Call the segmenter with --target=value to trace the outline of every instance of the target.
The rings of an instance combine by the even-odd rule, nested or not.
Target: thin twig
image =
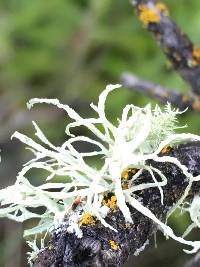
[[[168,59],[181,76],[191,87],[191,88],[195,94],[200,95],[200,51],[193,43],[185,33],[183,33],[169,15],[169,12],[166,6],[162,3],[155,0],[132,0],[131,3],[135,8],[138,16],[140,20],[147,29],[154,34],[154,36],[160,45],[161,48]]]
[[[200,97],[197,96],[191,93],[189,94],[183,94],[174,89],[170,89],[154,83],[150,81],[141,79],[133,74],[128,73],[124,73],[121,77],[121,82],[123,85],[131,90],[133,90],[151,97],[155,98],[161,102],[164,103],[168,102],[176,106],[181,110],[185,110],[186,108],[200,112]]]

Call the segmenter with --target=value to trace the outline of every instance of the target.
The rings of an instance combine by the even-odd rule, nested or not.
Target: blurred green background
[[[89,103],[96,102],[99,94],[108,83],[118,83],[121,72],[130,71],[139,76],[185,92],[189,88],[171,68],[150,34],[139,23],[128,0],[50,0],[46,1],[36,0],[0,0],[0,143],[2,158],[0,173],[0,188],[13,183],[21,165],[30,158],[30,154],[25,150],[23,145],[14,140],[10,141],[10,137],[15,130],[34,136],[31,120],[36,120],[52,142],[59,144],[65,140],[64,128],[68,121],[64,113],[48,106],[39,106],[31,111],[26,111],[26,102],[33,97],[59,98],[61,102],[69,104],[85,116],[90,115]],[[0,222],[0,267],[22,267],[27,266],[25,253],[27,249],[22,239],[23,226],[3,218]],[[171,240],[166,242],[160,234],[157,250],[153,247],[138,257],[130,260],[129,266],[143,267],[156,266],[180,266],[186,257],[181,247]],[[182,29],[189,34],[196,44],[200,46],[200,0],[167,0],[170,12]],[[131,103],[142,106],[149,102],[156,103],[156,101],[124,88],[111,95],[109,102],[108,114],[112,120],[120,115],[120,111],[124,104]],[[181,123],[190,125],[187,131],[195,133],[200,133],[200,124],[199,115],[191,112],[182,116]],[[184,229],[187,218],[182,219],[174,217],[170,222],[176,226],[178,232]]]

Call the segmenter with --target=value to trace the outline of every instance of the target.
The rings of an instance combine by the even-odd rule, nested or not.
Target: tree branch
[[[170,18],[168,9],[165,5],[158,1],[154,0],[132,0],[131,3],[136,8],[136,12],[140,20],[147,29],[152,32],[154,36],[159,43],[164,53],[173,66],[175,70],[177,70],[181,76],[191,87],[194,93],[200,96],[200,50],[194,46],[193,42],[189,38],[186,34],[181,31],[174,21]]]
[[[131,254],[138,255],[144,248],[152,234],[157,230],[157,226],[149,219],[130,206],[131,215],[134,223],[130,225],[126,223],[122,214],[119,209],[114,210],[107,215],[106,221],[115,228],[118,232],[112,230],[103,226],[98,220],[95,225],[82,225],[83,237],[79,238],[74,234],[67,233],[66,226],[60,226],[60,232],[56,231],[52,234],[51,239],[47,247],[39,253],[33,264],[34,267],[56,267],[60,266],[67,267],[84,267],[88,266],[99,267],[118,267],[123,265]],[[147,163],[157,168],[169,179],[167,185],[163,187],[164,197],[164,205],[160,204],[160,193],[158,188],[151,188],[135,192],[134,197],[139,198],[143,205],[150,209],[160,220],[165,221],[168,211],[181,197],[188,183],[180,169],[176,165],[169,163],[158,163],[152,160]],[[187,144],[181,145],[177,148],[172,148],[168,151],[162,153],[160,156],[165,155],[176,157],[180,162],[188,167],[188,171],[195,176],[200,174],[200,142],[191,142]],[[151,182],[151,175],[146,171],[144,171],[137,180],[138,184]],[[191,191],[191,195],[200,192],[200,183],[196,182]],[[66,222],[67,225],[67,217]]]
[[[176,90],[167,88],[160,85],[147,80],[144,80],[139,78],[133,74],[128,73],[124,73],[121,77],[121,82],[123,85],[131,90],[137,91],[148,96],[155,98],[161,102],[164,103],[168,102],[176,106],[181,110],[185,110],[187,108],[190,110],[194,110],[198,112],[200,112],[200,97],[197,96],[191,93],[189,94],[182,94]]]
[[[187,264],[183,266],[186,267],[200,267],[200,252],[198,253],[187,263],[185,263]]]

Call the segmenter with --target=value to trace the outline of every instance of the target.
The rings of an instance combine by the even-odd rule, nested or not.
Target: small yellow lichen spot
[[[161,150],[161,154],[165,154],[169,152],[171,148],[170,146],[166,146],[162,148],[164,149]]]
[[[104,198],[102,201],[102,205],[104,206],[108,203],[107,202]]]
[[[165,15],[168,16],[169,15],[169,11],[167,7],[164,3],[160,2],[159,1],[156,5],[156,8]]]
[[[129,176],[129,174],[127,170],[124,170],[121,175],[121,178],[127,180],[128,180]]]
[[[194,58],[191,62],[192,67],[196,67],[198,65],[198,61],[195,59]]]
[[[109,242],[111,246],[112,249],[116,251],[118,250],[118,246],[114,240],[109,240]]]
[[[194,46],[193,51],[192,53],[194,58],[198,60],[200,60],[200,49],[195,47]]]
[[[108,199],[107,205],[110,209],[114,209],[113,210],[117,208],[117,200],[116,196],[112,196],[111,199]]]
[[[125,190],[129,188],[129,182],[133,176],[133,175],[137,173],[138,169],[134,168],[127,168],[129,169],[125,169],[121,174],[121,185],[123,190]]]
[[[195,67],[199,64],[200,60],[200,49],[195,47],[193,47],[192,53],[192,57],[193,57],[190,62],[190,65],[193,67]]]
[[[158,11],[155,6],[155,8],[150,8],[146,5],[145,4],[141,4],[140,6],[139,4],[139,9],[140,15],[139,13],[139,18],[143,23],[146,26],[148,26],[149,23],[159,23],[160,21],[160,16]]]
[[[111,209],[115,210],[117,207],[117,197],[114,195],[112,196],[111,197],[107,199],[103,199],[102,204],[103,205],[109,207]]]
[[[84,214],[80,222],[79,223],[80,226],[85,225],[89,225],[87,224],[91,225],[94,225],[95,224],[95,220],[93,216],[88,212],[84,213]]]
[[[125,180],[129,180],[131,175],[132,177],[138,170],[135,168],[129,168],[127,169],[126,169],[122,172],[121,177],[121,179]]]

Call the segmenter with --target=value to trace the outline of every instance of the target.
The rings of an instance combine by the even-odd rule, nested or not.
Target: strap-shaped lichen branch
[[[120,85],[108,85],[100,95],[97,105],[91,104],[91,108],[95,111],[95,117],[83,118],[75,110],[56,99],[31,99],[28,103],[29,108],[41,103],[55,105],[60,109],[64,109],[72,122],[66,126],[67,139],[64,143],[58,146],[53,145],[45,136],[37,124],[33,122],[36,131],[37,141],[19,132],[14,132],[13,137],[26,144],[34,155],[33,159],[26,163],[19,173],[15,184],[4,189],[0,190],[0,217],[6,217],[22,222],[32,218],[39,218],[40,220],[36,226],[25,231],[25,236],[35,235],[53,231],[56,244],[50,244],[45,251],[42,237],[41,242],[41,251],[39,255],[44,255],[44,263],[35,266],[53,266],[66,263],[66,266],[82,266],[89,261],[85,266],[120,266],[132,252],[138,254],[148,241],[148,237],[156,226],[160,227],[165,235],[189,247],[187,253],[195,253],[200,247],[200,241],[189,241],[182,237],[177,236],[173,231],[163,220],[178,207],[184,208],[189,213],[193,223],[185,232],[188,232],[195,227],[200,227],[200,216],[195,204],[200,203],[198,196],[193,197],[191,204],[185,208],[185,200],[194,185],[200,181],[199,168],[196,172],[192,170],[199,162],[200,136],[188,133],[176,134],[175,130],[183,127],[177,126],[177,115],[184,113],[174,109],[168,103],[162,110],[157,104],[154,108],[149,104],[142,108],[129,104],[123,108],[121,118],[116,118],[115,123],[108,120],[105,110],[107,95],[120,87]],[[40,186],[34,186],[28,172],[33,169],[41,169],[45,176]],[[36,262],[37,255],[39,250],[36,244],[37,236],[28,244],[34,250],[30,253],[29,262]],[[88,135],[92,133],[94,137],[84,136],[75,136],[72,132],[74,127],[85,126],[88,130]],[[91,144],[93,149],[87,152],[81,152],[74,142],[83,142]],[[183,145],[176,149],[176,144],[194,141],[187,146]],[[90,159],[99,161],[99,166],[94,166]],[[42,213],[36,208],[44,207]],[[147,229],[149,234],[144,233]],[[142,244],[138,241],[142,239]]]
[[[47,247],[38,254],[33,265],[34,267],[61,266],[73,267],[84,266],[96,266],[100,267],[109,266],[117,267],[121,266],[125,263],[129,256],[133,254],[138,255],[146,246],[150,237],[157,229],[157,225],[151,220],[135,209],[129,206],[131,213],[131,217],[134,223],[130,224],[125,221],[123,215],[119,209],[114,209],[105,218],[108,223],[113,225],[117,232],[113,231],[109,228],[104,227],[101,223],[97,221],[93,224],[87,223],[82,225],[83,237],[79,238],[74,234],[66,233],[66,227],[61,227],[59,232],[54,232]],[[168,177],[168,184],[163,188],[164,198],[164,206],[160,205],[160,193],[157,187],[151,188],[134,192],[135,198],[139,198],[141,203],[154,213],[156,217],[165,222],[169,209],[180,199],[188,185],[187,179],[176,165],[172,163],[158,163],[150,160],[149,164],[160,170],[164,175]],[[184,145],[181,145],[176,148],[169,148],[162,152],[161,156],[171,156],[177,158],[183,164],[188,167],[188,171],[195,176],[200,175],[200,142],[191,142]],[[151,176],[147,171],[143,171],[139,177],[136,184],[151,181]],[[200,192],[200,185],[197,181],[193,186],[190,195],[191,198],[194,193]]]
[[[160,84],[153,83],[152,81],[142,79],[130,73],[124,73],[121,77],[121,82],[125,87],[130,89],[131,90],[137,91],[142,94],[152,97],[158,100],[159,102],[166,103],[168,102],[175,106],[176,106],[181,110],[185,110],[187,107],[189,110],[193,110],[199,112],[200,112],[200,97],[192,93],[187,94],[183,94],[179,91],[174,89],[170,89],[160,85]]]

